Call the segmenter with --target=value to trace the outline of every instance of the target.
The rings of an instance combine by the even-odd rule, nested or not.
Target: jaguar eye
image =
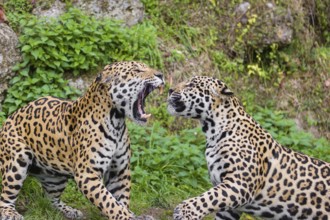
[[[135,69],[134,71],[138,73],[142,73],[146,71],[142,69]]]
[[[194,83],[189,83],[185,86],[188,87],[189,87],[189,88],[194,86]]]

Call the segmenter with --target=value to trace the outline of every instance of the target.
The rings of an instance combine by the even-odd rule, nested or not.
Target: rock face
[[[144,7],[140,0],[77,0],[72,3],[74,7],[78,8],[83,11],[98,18],[111,18],[121,20],[127,25],[130,26],[135,24],[142,20],[144,16]],[[65,12],[66,4],[58,0],[55,0],[54,3],[47,7],[40,5],[36,7],[33,11],[34,14],[42,16],[52,17],[56,17]]]
[[[138,0],[82,0],[78,0],[76,4],[78,8],[88,12],[98,18],[103,17],[113,18],[123,20],[126,24],[130,26],[135,24],[142,20],[144,15],[144,8],[142,3]]]
[[[9,80],[16,74],[12,71],[13,66],[21,59],[19,51],[17,47],[18,45],[18,38],[16,34],[9,26],[4,23],[0,23],[0,112],[2,108],[1,104],[4,98],[4,94],[5,90],[8,88],[8,84]]]
[[[87,90],[87,89],[92,83],[95,77],[96,76],[92,77],[91,76],[87,74],[83,75],[85,74],[76,77],[72,76],[71,75],[68,79],[68,85],[77,89],[83,93]]]
[[[254,42],[255,45],[260,46],[266,46],[270,45],[274,43],[285,45],[291,43],[293,32],[293,17],[291,13],[290,9],[283,8],[272,3],[268,2],[264,4],[252,6],[249,2],[243,2],[236,7],[235,12],[235,19],[241,23],[245,29],[247,26],[250,31],[246,35],[247,39]]]

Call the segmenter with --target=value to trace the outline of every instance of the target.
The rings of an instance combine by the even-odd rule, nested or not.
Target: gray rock
[[[73,87],[77,89],[82,92],[82,93],[86,91],[86,90],[90,85],[92,83],[96,76],[92,76],[85,74],[84,75],[76,76],[78,77],[70,76],[68,78],[68,82],[69,86]]]
[[[254,15],[255,22],[249,25],[249,32],[245,35],[249,41],[252,39],[255,44],[259,47],[266,46],[276,43],[285,45],[291,43],[293,32],[293,18],[290,9],[283,8],[274,4],[270,2],[266,2],[265,4],[257,5],[252,5],[248,2],[243,2],[236,7],[235,12],[235,18],[243,25],[247,25],[250,18]]]
[[[251,4],[248,2],[244,2],[242,3],[236,7],[235,12],[236,14],[241,16],[242,15],[246,14],[249,9],[251,8]]]
[[[98,18],[110,18],[124,21],[126,25],[130,26],[135,24],[142,20],[144,16],[144,7],[140,0],[77,0],[72,3],[74,7],[75,7],[85,12]],[[37,15],[49,17],[57,17],[66,11],[66,4],[58,0],[55,0],[53,4],[45,8],[45,6],[39,5],[32,12]]]
[[[48,6],[42,5],[44,4],[39,4],[33,9],[32,13],[36,15],[45,17],[50,18],[56,18],[65,12],[66,8],[66,4],[58,0],[55,0],[54,3]]]
[[[245,25],[246,23],[247,25],[248,19],[248,18],[246,14],[251,7],[251,4],[248,2],[244,2],[242,3],[236,7],[235,12],[236,15],[240,17],[240,19],[241,23]]]
[[[82,0],[78,0],[75,4],[77,7],[92,14],[93,15],[98,18],[102,17],[113,18],[125,21],[126,24],[130,26],[135,24],[142,20],[144,15],[144,7],[142,3],[138,0]]]
[[[12,71],[13,66],[21,60],[21,58],[19,50],[17,46],[18,46],[18,38],[15,32],[7,25],[3,23],[0,23],[0,112],[2,108],[1,104],[4,98],[4,94],[8,87],[9,80],[16,74]]]

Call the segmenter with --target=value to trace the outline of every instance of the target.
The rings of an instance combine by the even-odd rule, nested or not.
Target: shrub
[[[125,60],[140,60],[158,68],[162,68],[162,61],[160,53],[157,47],[156,29],[148,23],[142,23],[131,28],[127,28],[117,21],[109,20],[98,20],[84,14],[80,11],[76,9],[69,9],[69,11],[61,16],[56,20],[44,18],[40,19],[30,15],[20,15],[21,20],[17,21],[21,32],[20,41],[20,47],[23,59],[15,68],[19,75],[11,80],[11,86],[5,99],[3,109],[8,115],[19,107],[41,96],[51,95],[63,98],[74,98],[80,93],[76,90],[67,86],[67,81],[63,79],[65,73],[72,73],[75,75],[85,72],[95,71],[100,66],[114,61]]]
[[[33,6],[31,2],[26,0],[8,0],[10,1],[5,1],[5,3],[4,5],[6,9],[6,11],[10,12],[11,11],[16,11],[18,13],[22,13],[31,12],[33,8]]]
[[[0,129],[2,125],[6,118],[6,116],[4,112],[0,112]]]
[[[158,122],[154,122],[151,127],[141,128],[131,123],[128,124],[133,152],[133,156],[131,160],[133,171],[133,181],[143,189],[156,193],[161,191],[166,188],[167,193],[176,193],[181,190],[196,194],[195,190],[202,191],[210,186],[204,154],[205,142],[205,138],[200,129],[186,129],[181,131],[177,134],[171,134],[165,129]]]

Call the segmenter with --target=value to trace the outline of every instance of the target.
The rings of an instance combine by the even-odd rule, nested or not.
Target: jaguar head
[[[145,101],[148,95],[157,88],[162,92],[165,83],[164,82],[163,74],[158,71],[153,69],[142,63],[131,61],[126,61],[124,62],[117,62],[105,67],[101,75],[99,80],[102,80],[102,83],[107,85],[108,91],[111,98],[112,104],[118,111],[135,122],[142,125],[146,123],[151,114],[147,114],[145,111]]]
[[[195,76],[189,80],[181,83],[169,90],[168,99],[168,112],[173,115],[199,119],[204,120],[211,115],[215,108],[219,107],[220,101],[232,96],[233,94],[222,81],[211,77],[203,76]]]

